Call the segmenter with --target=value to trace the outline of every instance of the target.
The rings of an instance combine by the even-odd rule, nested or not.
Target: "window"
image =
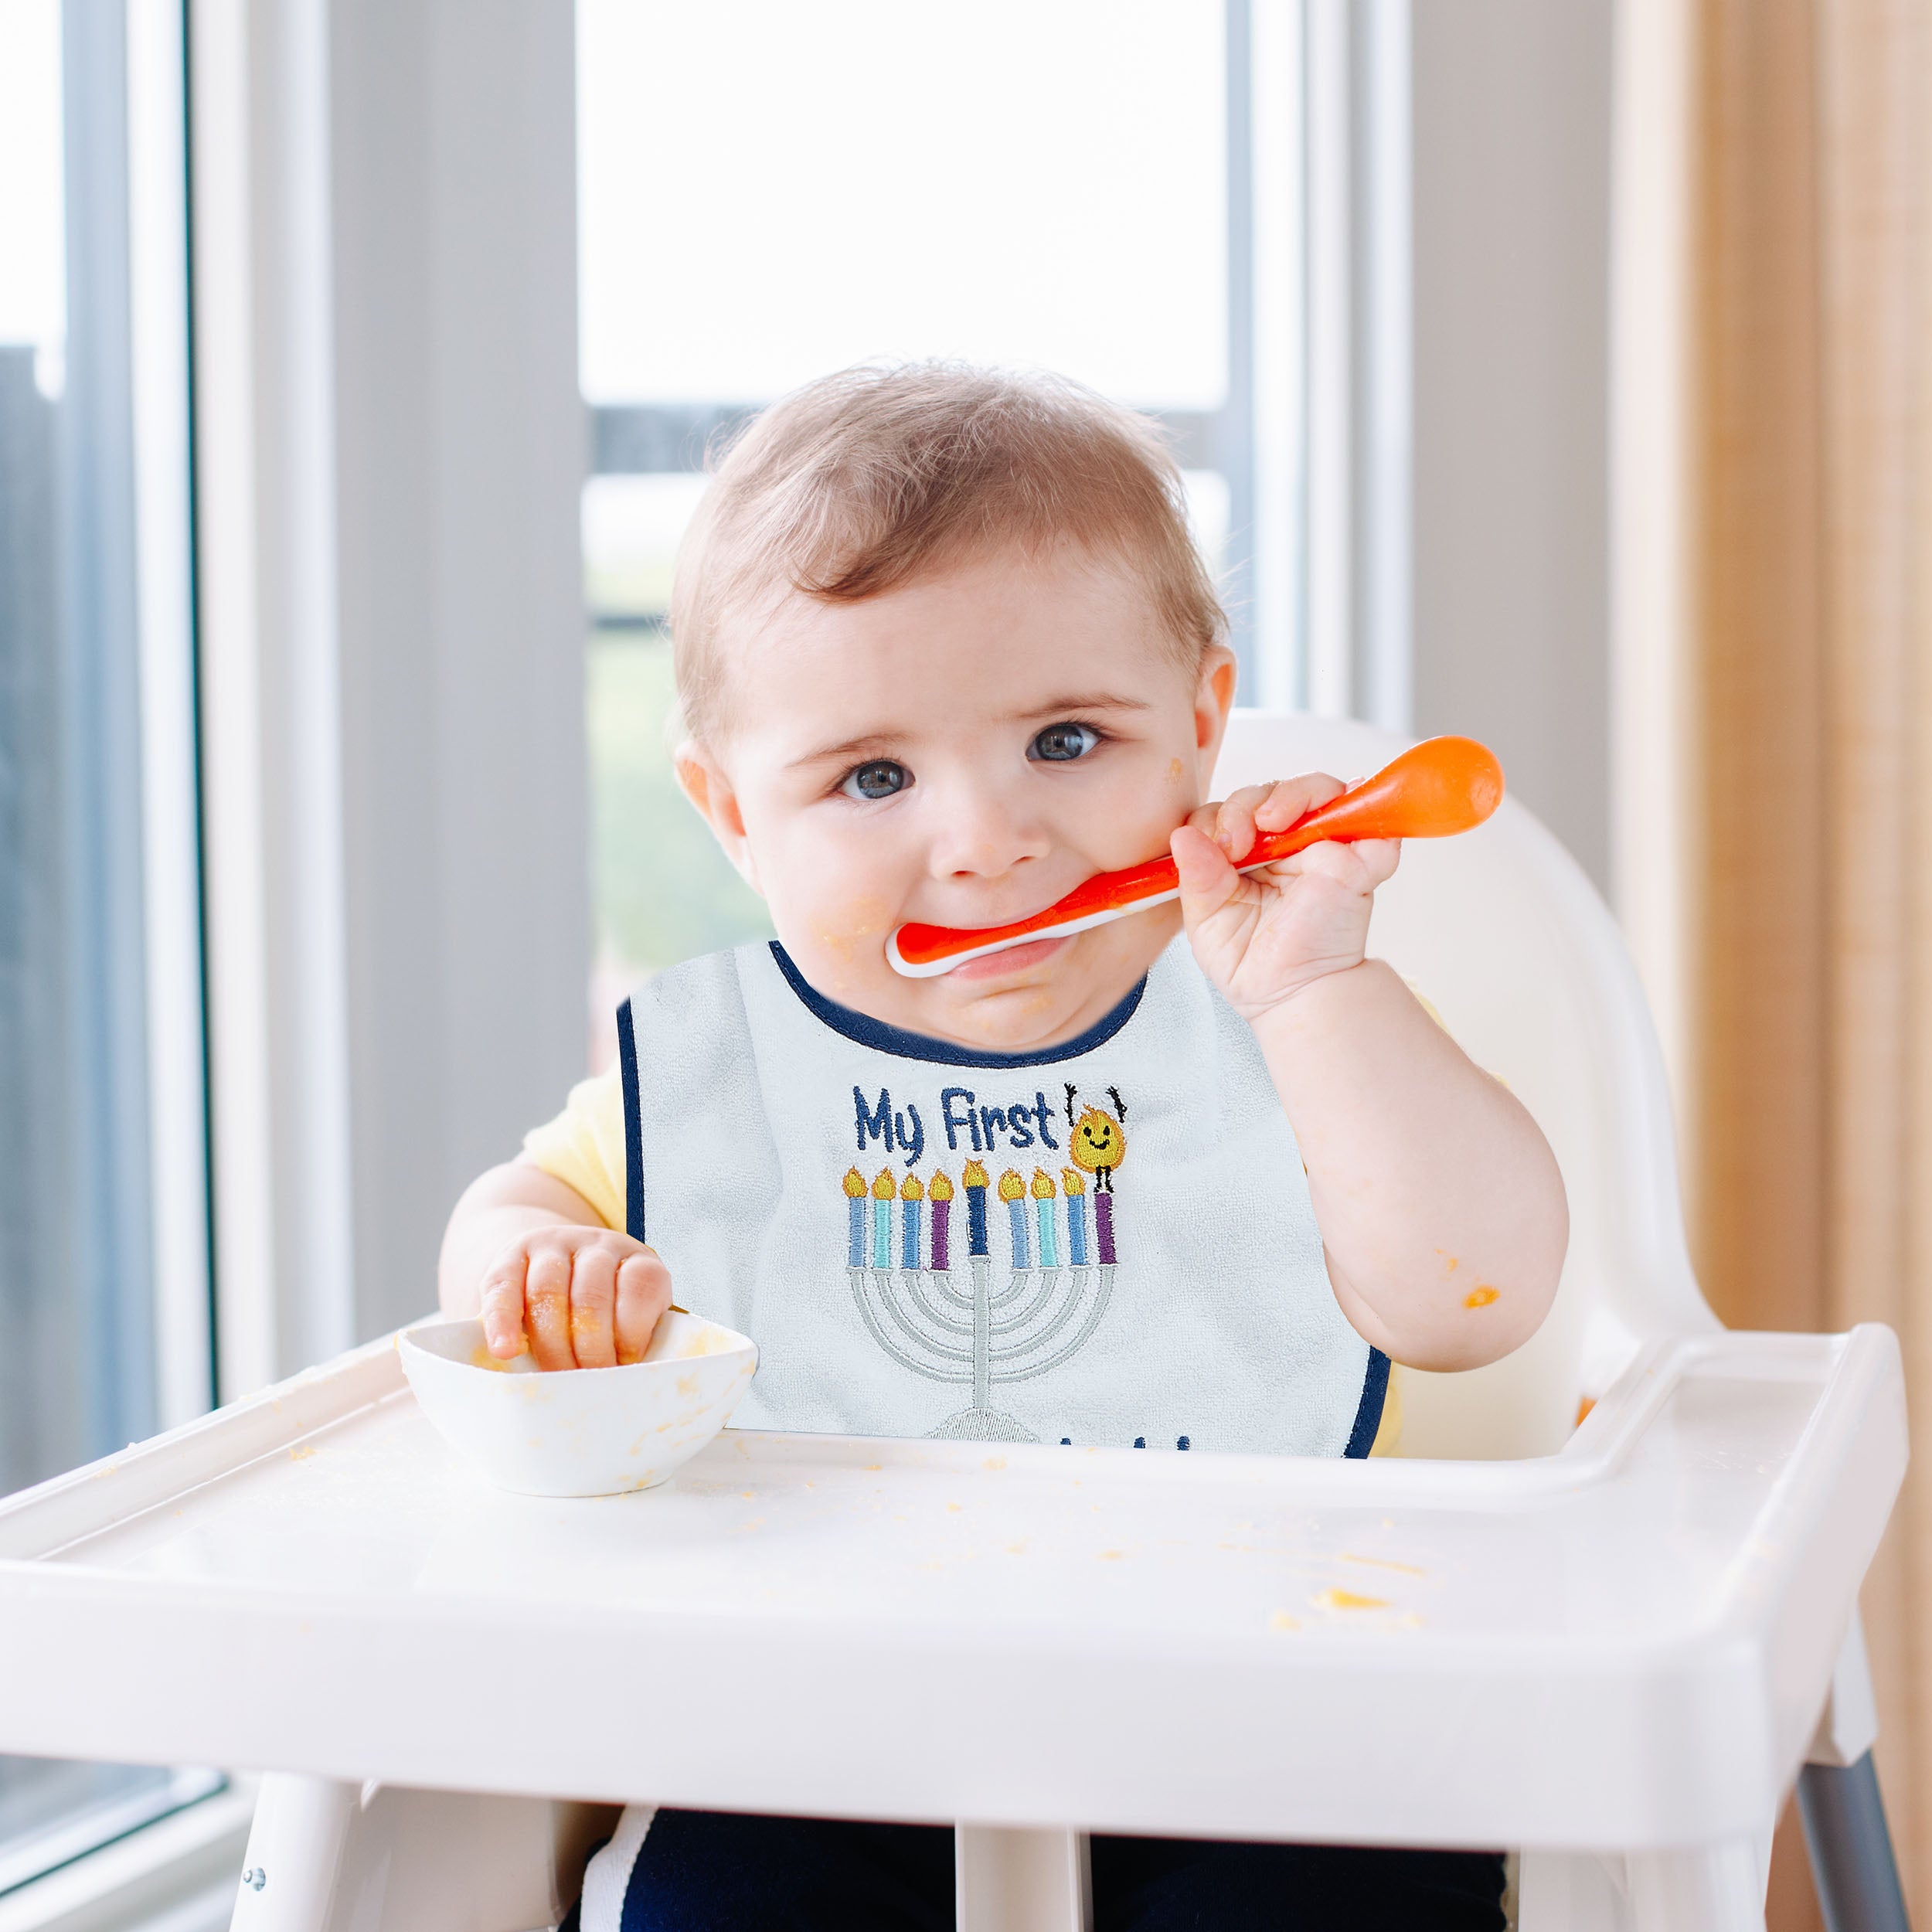
[[[747,413],[810,377],[871,358],[935,355],[1052,368],[1164,420],[1184,470],[1196,531],[1227,595],[1247,701],[1287,702],[1302,685],[1298,564],[1301,9],[1288,1],[1072,0],[1049,8],[994,0],[968,11],[848,0],[804,9],[774,0],[698,8],[664,0],[580,0],[578,9],[581,381],[593,421],[594,473],[583,497],[597,953],[593,1011],[600,1018],[637,978],[681,958],[766,931],[763,913],[675,792],[666,744],[672,692],[663,623],[675,547],[699,492],[706,444]],[[1269,405],[1269,435],[1257,437],[1257,394]]]
[[[6,0],[0,12],[0,1492],[31,1483],[200,1412],[211,1397],[189,582],[182,23],[179,11]],[[206,1774],[0,1758],[0,1892],[213,1786]]]

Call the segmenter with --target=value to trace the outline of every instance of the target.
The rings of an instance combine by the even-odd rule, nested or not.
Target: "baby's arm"
[[[1173,838],[1189,937],[1205,971],[1253,1027],[1301,1148],[1338,1304],[1359,1334],[1400,1362],[1430,1369],[1468,1369],[1497,1359],[1525,1342],[1549,1312],[1567,1240],[1567,1204],[1553,1155],[1528,1111],[1498,1082],[1471,1063],[1385,964],[1362,957],[1374,889],[1393,872],[1399,849],[1384,842],[1319,845],[1282,865],[1243,876],[1233,870],[1260,830],[1280,829],[1342,788],[1320,776],[1252,790],[1198,813]]]
[[[526,1336],[539,1366],[546,1369],[607,1366],[640,1360],[672,1296],[669,1273],[654,1250],[604,1224],[584,1196],[532,1162],[519,1161],[490,1168],[465,1191],[448,1222],[439,1264],[440,1300],[446,1314],[481,1316],[491,1352],[505,1359],[522,1353]]]

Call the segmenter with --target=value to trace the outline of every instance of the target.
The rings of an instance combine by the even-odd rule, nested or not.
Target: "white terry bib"
[[[1349,1326],[1334,1298],[1300,1154],[1251,1029],[1219,998],[1178,938],[1131,996],[1082,1038],[1037,1054],[985,1053],[896,1029],[823,998],[775,944],[707,956],[660,975],[620,1010],[629,1230],[665,1258],[679,1303],[750,1334],[760,1347],[760,1369],[733,1421],[750,1428],[1323,1455],[1366,1455],[1379,1420],[1389,1364]]]

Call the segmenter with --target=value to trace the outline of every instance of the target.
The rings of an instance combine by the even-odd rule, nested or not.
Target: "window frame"
[[[68,291],[65,407],[82,412],[63,431],[70,470],[62,515],[83,566],[69,565],[67,647],[110,686],[94,729],[81,735],[81,754],[97,764],[80,781],[82,849],[105,876],[77,894],[88,903],[83,944],[107,957],[87,979],[86,1134],[111,1143],[103,1165],[128,1171],[104,1206],[114,1233],[92,1246],[111,1255],[140,1226],[148,1264],[130,1274],[143,1306],[114,1324],[145,1344],[139,1359],[111,1357],[121,1396],[138,1379],[142,1391],[121,1426],[172,1427],[207,1412],[215,1393],[208,1172],[193,619],[185,15],[163,0],[134,0],[125,7],[63,9],[61,57]],[[0,1852],[0,1924],[12,1926],[46,1879],[221,1793],[227,1781],[218,1773],[184,1768],[117,1796],[82,1804]],[[97,1282],[84,1277],[73,1288],[104,1321],[114,1320]]]

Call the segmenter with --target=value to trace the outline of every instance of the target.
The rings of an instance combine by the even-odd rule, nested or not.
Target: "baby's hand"
[[[491,1353],[506,1360],[523,1353],[526,1339],[539,1367],[546,1370],[617,1366],[640,1361],[672,1297],[669,1273],[655,1251],[621,1233],[588,1226],[555,1225],[519,1236],[502,1250],[483,1281],[480,1313]]]
[[[1284,861],[1244,875],[1234,869],[1253,848],[1258,832],[1281,831],[1345,788],[1327,774],[1311,774],[1240,791],[1224,802],[1201,807],[1172,836],[1171,849],[1179,872],[1183,920],[1198,963],[1236,1010],[1252,1022],[1317,978],[1358,965],[1362,960],[1375,889],[1396,869],[1400,842],[1386,840],[1319,843]]]

